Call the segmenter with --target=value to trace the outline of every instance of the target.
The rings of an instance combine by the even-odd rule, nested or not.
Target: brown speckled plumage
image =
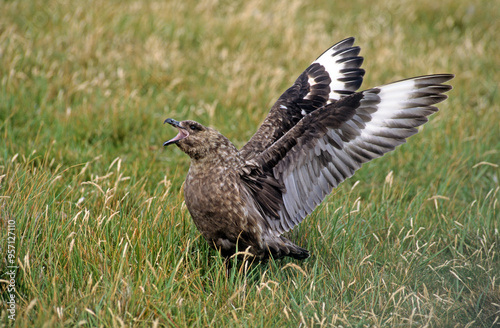
[[[454,77],[449,74],[422,76],[389,84],[359,92],[355,92],[361,85],[364,72],[360,67],[363,60],[359,55],[360,47],[353,47],[354,39],[350,38],[338,43],[326,51],[301,74],[294,84],[278,100],[257,132],[240,151],[226,138],[215,130],[190,120],[179,122],[169,118],[165,122],[179,129],[178,135],[163,145],[174,143],[192,159],[186,180],[184,193],[186,205],[197,227],[209,244],[227,257],[246,249],[260,259],[289,256],[299,259],[307,258],[310,254],[281,235],[305,219],[333,188],[350,176],[366,162],[392,150],[418,131],[416,127],[426,122],[429,115],[438,110],[433,105],[447,98],[443,93],[451,89],[445,82]]]

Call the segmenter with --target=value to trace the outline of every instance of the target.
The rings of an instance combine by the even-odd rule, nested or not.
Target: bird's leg
[[[224,263],[226,275],[227,278],[229,278],[231,269],[232,269],[232,258],[228,256],[224,258]]]

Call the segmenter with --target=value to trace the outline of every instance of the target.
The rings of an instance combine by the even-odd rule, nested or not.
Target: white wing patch
[[[319,58],[313,63],[318,63],[324,66],[326,71],[330,74],[332,81],[330,85],[330,91],[328,104],[332,102],[331,100],[336,100],[340,99],[340,94],[336,93],[335,90],[343,89],[345,83],[338,81],[338,78],[342,77],[340,71],[343,67],[343,65],[336,62],[331,56],[329,51],[327,56],[323,55]]]
[[[367,128],[378,126],[384,126],[384,120],[393,119],[398,116],[398,114],[407,109],[405,105],[415,87],[415,80],[406,80],[401,82],[387,85],[377,88],[381,90],[378,95],[380,99],[380,102],[377,106],[377,111],[372,114],[372,121],[369,122]]]
[[[330,103],[341,98],[343,96],[355,92],[361,85],[364,74],[364,70],[360,68],[363,61],[362,57],[358,56],[360,49],[359,47],[353,47],[354,42],[354,38],[348,38],[332,46],[313,62],[322,65],[329,74],[331,79],[329,99],[327,103]]]

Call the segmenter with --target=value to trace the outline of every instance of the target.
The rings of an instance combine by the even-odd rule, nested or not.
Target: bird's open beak
[[[175,127],[179,130],[178,134],[173,138],[167,141],[163,144],[163,146],[167,146],[173,143],[176,143],[181,140],[189,136],[188,132],[185,128],[180,125],[180,122],[170,118],[167,118],[164,122],[164,124],[167,123]]]

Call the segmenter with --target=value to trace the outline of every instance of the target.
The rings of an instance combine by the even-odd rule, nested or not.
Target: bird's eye
[[[198,129],[196,125],[190,125],[190,129],[193,130],[197,130]]]

